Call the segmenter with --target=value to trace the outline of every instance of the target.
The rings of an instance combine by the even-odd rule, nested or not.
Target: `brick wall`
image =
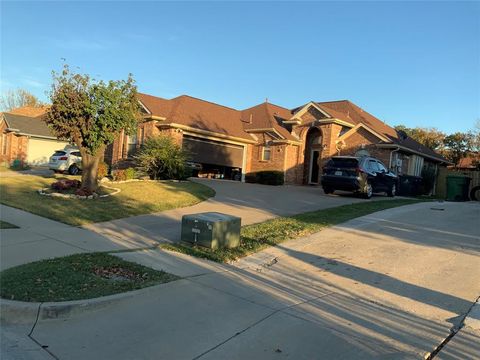
[[[6,127],[5,122],[1,123],[0,128],[2,136],[0,138],[0,162],[10,164],[14,160],[18,159],[24,161],[26,161],[28,150],[28,136],[19,136],[11,132],[5,132]]]

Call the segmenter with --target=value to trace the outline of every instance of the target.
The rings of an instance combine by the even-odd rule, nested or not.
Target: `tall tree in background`
[[[131,75],[126,80],[103,82],[92,79],[87,75],[72,73],[66,64],[60,74],[53,72],[53,82],[50,96],[52,105],[46,114],[46,121],[49,126],[60,139],[71,140],[77,145],[82,156],[82,188],[92,192],[98,187],[97,176],[98,165],[107,145],[113,142],[123,129],[128,134],[132,134],[136,129],[137,121],[139,117],[139,105],[136,97],[137,93],[135,83]]]
[[[24,106],[39,107],[44,105],[38,98],[26,90],[22,89],[17,89],[15,90],[9,90],[1,97],[0,102],[0,106],[3,111],[9,111]]]
[[[444,155],[452,162],[457,166],[461,158],[465,157],[468,152],[472,150],[473,138],[472,133],[466,133],[456,132],[456,133],[446,136],[444,140],[445,150]]]
[[[403,131],[410,137],[427,147],[435,151],[442,151],[444,144],[444,139],[446,135],[442,132],[435,128],[408,128],[403,125],[399,125],[394,127],[398,132],[399,130]]]

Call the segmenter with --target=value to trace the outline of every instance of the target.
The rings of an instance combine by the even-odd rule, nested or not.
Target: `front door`
[[[316,150],[312,150],[310,159],[309,176],[309,184],[318,184],[319,182],[319,170],[320,170],[318,162],[320,154],[320,151]]]

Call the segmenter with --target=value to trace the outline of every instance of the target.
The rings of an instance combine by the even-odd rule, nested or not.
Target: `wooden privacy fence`
[[[472,188],[476,186],[480,186],[480,170],[460,170],[448,169],[444,167],[440,167],[438,170],[435,193],[436,196],[442,198],[446,198],[446,180],[447,176],[452,175],[461,175],[470,177],[472,179],[470,183],[469,193]]]

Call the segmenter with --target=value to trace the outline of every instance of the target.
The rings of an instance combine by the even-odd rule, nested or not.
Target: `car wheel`
[[[79,172],[79,168],[74,164],[69,167],[68,172],[71,175],[77,175]]]
[[[372,185],[368,182],[366,182],[365,185],[363,195],[365,198],[369,199],[371,198],[373,194],[373,190]]]
[[[324,187],[326,188],[323,188],[324,193],[327,194],[332,194],[334,191],[334,189],[328,187]]]
[[[390,189],[387,191],[387,195],[390,197],[394,197],[396,194],[396,185],[394,184],[392,184]]]

